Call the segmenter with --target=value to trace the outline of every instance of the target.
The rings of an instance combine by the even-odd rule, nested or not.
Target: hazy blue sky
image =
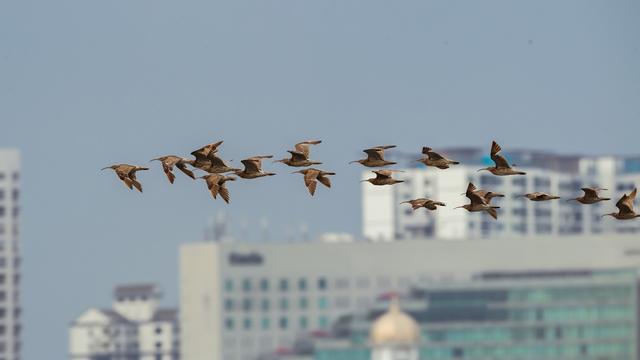
[[[23,216],[25,360],[65,359],[67,351],[67,325],[88,306],[108,305],[111,286],[124,281],[158,281],[167,291],[169,304],[177,301],[177,248],[180,243],[201,239],[205,221],[219,209],[225,209],[235,223],[247,222],[254,240],[259,217],[269,217],[271,239],[284,237],[287,227],[306,223],[311,233],[342,231],[360,234],[359,167],[345,163],[359,157],[361,148],[384,143],[397,144],[409,152],[422,146],[487,145],[495,137],[505,148],[526,147],[583,153],[640,153],[640,2],[636,1],[344,1],[288,1],[60,0],[56,1],[0,0],[0,147],[18,147],[23,153]],[[232,205],[212,201],[203,186],[181,175],[171,187],[158,169],[139,175],[146,188],[144,195],[128,191],[113,175],[98,169],[115,162],[146,163],[150,158],[170,153],[185,154],[207,142],[224,138],[223,156],[237,161],[248,155],[269,153],[282,157],[295,141],[317,137],[325,141],[313,153],[337,174],[332,191],[321,188],[313,200],[306,193],[299,176],[289,175],[290,168],[265,164],[280,175],[268,179],[231,183]]]

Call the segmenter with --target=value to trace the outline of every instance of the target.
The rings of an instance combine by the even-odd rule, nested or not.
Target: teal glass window
[[[304,297],[303,297],[299,299],[299,308],[302,309],[307,309],[308,307],[308,299]]]
[[[307,288],[307,283],[306,279],[302,278],[298,280],[298,289],[302,291],[306,290]]]
[[[246,291],[250,291],[251,289],[251,280],[249,279],[244,279],[243,282],[243,290]]]
[[[321,298],[318,298],[318,308],[321,309],[327,309],[328,307],[328,302],[327,298],[323,297],[319,297]]]
[[[287,291],[289,288],[289,283],[287,279],[280,279],[279,285],[279,289],[282,291]]]
[[[320,316],[318,320],[318,326],[323,329],[324,329],[328,328],[329,324],[329,321],[327,317],[325,316]]]
[[[261,302],[261,309],[264,311],[268,311],[270,308],[270,303],[269,299],[262,299]]]
[[[270,319],[268,318],[263,318],[261,322],[261,326],[263,330],[268,330],[270,326]]]
[[[232,318],[227,318],[225,321],[225,328],[228,330],[233,330],[234,326],[234,322]]]
[[[232,311],[234,307],[234,304],[233,299],[225,299],[225,310],[230,311]]]
[[[252,322],[250,318],[245,318],[243,322],[243,326],[245,330],[250,330],[251,328]]]
[[[228,291],[233,291],[233,280],[231,279],[226,279],[225,282],[225,290]]]
[[[318,289],[321,290],[326,290],[327,288],[327,282],[326,278],[322,277],[318,279]]]
[[[280,300],[280,309],[283,310],[288,310],[289,308],[289,303],[288,299],[284,298],[283,298],[281,299]]]
[[[280,329],[284,329],[283,330],[288,328],[288,319],[285,317],[281,317],[279,320],[279,325]]]
[[[260,287],[261,291],[268,291],[269,289],[269,283],[268,279],[261,279],[260,282]]]

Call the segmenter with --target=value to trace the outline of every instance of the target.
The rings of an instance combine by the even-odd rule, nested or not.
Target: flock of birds
[[[273,158],[272,155],[253,156],[241,161],[243,168],[234,168],[220,157],[219,149],[224,141],[218,141],[204,146],[192,152],[194,159],[189,159],[174,155],[161,156],[150,161],[159,161],[170,183],[174,184],[175,178],[173,171],[175,167],[191,178],[196,179],[194,172],[189,167],[201,170],[208,174],[198,177],[205,180],[207,187],[215,200],[218,195],[228,204],[230,200],[230,195],[225,183],[235,181],[237,177],[224,175],[230,172],[243,179],[252,179],[276,175],[262,170],[262,160]],[[331,187],[330,177],[336,173],[311,167],[323,163],[310,159],[310,146],[321,144],[321,139],[296,143],[293,151],[288,149],[289,157],[274,161],[293,167],[305,168],[291,173],[304,174],[304,183],[310,194],[314,196],[318,182],[327,187]],[[470,182],[464,195],[469,199],[469,203],[455,208],[463,208],[470,212],[484,212],[497,220],[499,207],[491,204],[492,198],[505,196],[502,194],[477,188]],[[487,171],[496,176],[526,175],[525,172],[514,169],[514,165],[501,155],[501,147],[493,140],[490,153],[494,166],[483,168],[477,171]],[[123,183],[130,189],[135,188],[142,193],[142,185],[136,177],[136,171],[149,170],[148,167],[125,164],[115,164],[102,169],[112,169]],[[373,168],[385,167],[397,163],[385,159],[385,150],[395,148],[395,145],[385,145],[362,150],[367,154],[366,158],[350,162]],[[629,194],[624,194],[615,205],[619,210],[602,216],[611,216],[619,220],[628,220],[640,217],[634,210],[634,202],[637,192],[637,187]],[[447,158],[427,147],[422,147],[423,158],[416,160],[427,166],[444,170],[460,163]],[[377,176],[363,180],[377,186],[392,185],[405,181],[393,177],[394,173],[404,172],[400,170],[382,169],[371,171]],[[602,197],[597,192],[608,189],[584,187],[583,196],[566,201],[575,201],[587,205],[611,199]],[[411,205],[413,211],[423,208],[434,211],[445,203],[426,198],[419,198],[403,202]],[[535,192],[521,195],[529,200],[537,202],[560,199],[560,197],[542,192]]]

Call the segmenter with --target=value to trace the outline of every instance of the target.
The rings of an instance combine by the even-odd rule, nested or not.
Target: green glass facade
[[[419,346],[420,360],[472,359],[477,360],[571,359],[590,360],[638,360],[637,348],[638,326],[638,295],[637,275],[635,271],[585,272],[562,274],[537,273],[490,276],[466,283],[427,286],[413,290],[411,297],[403,308],[419,322],[422,332],[422,340]],[[364,317],[367,321],[359,324],[355,320],[343,334],[348,338],[349,346],[318,342],[314,356],[316,360],[369,359],[368,332],[372,320],[382,312],[382,308],[371,312]]]

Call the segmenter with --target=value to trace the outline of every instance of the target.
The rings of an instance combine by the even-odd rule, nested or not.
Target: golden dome
[[[420,329],[418,324],[411,316],[400,310],[399,303],[397,297],[393,297],[390,302],[388,311],[376,319],[371,328],[370,335],[370,339],[373,345],[404,344],[415,344],[419,342],[420,338]]]

